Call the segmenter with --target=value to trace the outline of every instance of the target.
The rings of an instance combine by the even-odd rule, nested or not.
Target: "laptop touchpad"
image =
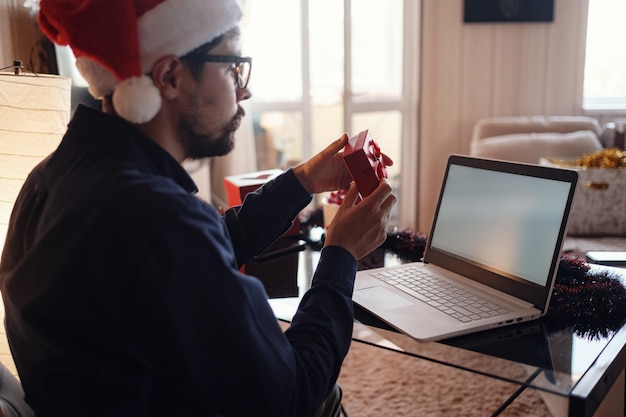
[[[355,294],[358,293],[359,300],[386,310],[391,310],[411,305],[414,304],[399,295],[383,287],[377,286],[379,287],[371,287],[355,291]]]

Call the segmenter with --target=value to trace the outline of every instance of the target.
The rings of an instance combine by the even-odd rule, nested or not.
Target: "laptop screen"
[[[577,176],[575,172],[538,166],[452,156],[449,162],[434,221],[426,254],[432,258],[435,252],[435,264],[440,258],[444,263],[449,259],[460,265],[466,264],[473,265],[479,276],[482,269],[500,277],[504,277],[530,287],[543,288],[552,285],[552,278],[560,253],[561,244]]]
[[[451,165],[443,194],[431,245],[435,248],[542,286],[546,284],[568,197],[570,185],[560,181],[487,170],[463,166]]]

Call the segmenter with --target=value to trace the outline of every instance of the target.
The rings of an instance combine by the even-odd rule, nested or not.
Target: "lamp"
[[[0,251],[4,245],[9,219],[16,199],[25,179],[33,168],[57,147],[67,127],[69,121],[71,101],[71,82],[69,78],[51,75],[27,73],[20,61],[14,61],[13,65],[0,70],[14,69],[10,72],[0,72]]]

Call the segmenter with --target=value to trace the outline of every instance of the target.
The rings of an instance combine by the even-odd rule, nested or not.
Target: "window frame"
[[[419,42],[419,21],[420,3],[412,0],[402,0],[404,10],[403,17],[403,50],[402,95],[397,99],[364,99],[355,97],[350,89],[352,68],[351,53],[344,53],[343,124],[344,131],[352,133],[352,118],[354,114],[360,113],[384,111],[398,111],[402,118],[401,150],[402,160],[397,162],[401,165],[399,189],[395,190],[399,197],[398,202],[396,223],[404,228],[415,228],[417,219],[418,199],[418,113],[417,109],[419,76],[418,72]],[[276,101],[272,102],[254,101],[254,113],[277,112],[299,112],[302,118],[302,132],[303,160],[313,157],[312,128],[312,100],[309,92],[311,87],[310,70],[309,19],[309,0],[300,0],[301,14],[301,29],[302,100],[295,102]],[[350,51],[352,43],[351,31],[352,27],[351,14],[352,0],[343,0],[344,14],[344,51]]]

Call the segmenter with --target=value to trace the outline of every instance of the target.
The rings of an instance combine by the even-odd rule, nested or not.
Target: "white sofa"
[[[600,138],[601,128],[597,120],[589,117],[581,116],[514,116],[512,117],[492,117],[478,120],[474,127],[470,144],[470,155],[482,157],[538,164],[541,157],[561,157],[572,158],[587,153],[592,153],[603,148]],[[565,240],[563,250],[580,257],[590,250],[615,250],[626,251],[626,237],[567,236]]]
[[[600,139],[600,126],[597,120],[589,117],[579,116],[520,116],[516,117],[498,117],[481,119],[475,124],[470,144],[470,155],[496,159],[500,159],[531,163],[538,163],[541,157],[576,157],[586,153],[591,153],[603,148]]]

